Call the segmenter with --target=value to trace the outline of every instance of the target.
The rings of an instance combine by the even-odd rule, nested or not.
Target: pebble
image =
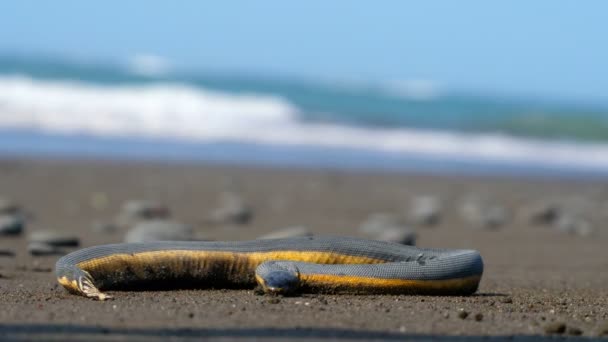
[[[566,333],[569,335],[575,336],[579,336],[583,334],[583,331],[580,329],[576,327],[568,326],[566,330]]]
[[[23,219],[20,215],[12,214],[0,214],[0,235],[17,235],[21,234],[25,227],[25,223]]]
[[[606,322],[599,327],[598,335],[601,336],[608,336],[608,322]]]
[[[91,231],[101,234],[106,234],[115,232],[118,228],[117,226],[111,223],[97,222],[93,222],[91,225]]]
[[[13,257],[15,256],[15,252],[11,250],[7,249],[0,249],[0,256],[9,257]]]
[[[8,198],[4,197],[0,197],[0,214],[17,214],[21,212],[21,208],[19,204],[12,200]]]
[[[549,225],[553,224],[558,218],[561,214],[561,208],[557,205],[553,203],[547,202],[543,202],[536,205],[535,204],[526,209],[530,211],[528,215],[530,223],[536,224]]]
[[[359,230],[362,233],[370,235],[378,234],[383,232],[388,227],[396,227],[405,225],[404,220],[396,215],[388,213],[375,213],[370,215],[369,215],[367,219],[360,225]]]
[[[414,223],[420,225],[425,225],[429,226],[438,224],[441,220],[442,204],[439,198],[432,196],[420,196],[413,199],[411,205],[410,212],[410,216]]]
[[[124,241],[128,243],[157,241],[185,241],[194,240],[194,235],[192,227],[187,225],[176,222],[165,220],[151,220],[147,221],[143,221],[137,224],[125,234]]]
[[[578,236],[585,237],[592,235],[593,231],[593,228],[590,222],[582,218],[573,215],[567,214],[563,214],[556,221],[553,226],[556,230],[560,232]]]
[[[34,256],[41,256],[50,255],[63,254],[63,251],[62,251],[55,246],[50,245],[50,244],[39,242],[30,242],[27,247],[27,249],[28,253]]]
[[[307,228],[303,226],[294,226],[272,232],[268,234],[262,235],[256,239],[281,239],[285,238],[304,237],[309,237],[313,235],[311,231]]]
[[[77,247],[80,243],[80,239],[76,236],[62,233],[51,230],[39,230],[31,233],[29,237],[29,241],[33,242],[46,244],[52,246]]]
[[[399,243],[399,244],[415,246],[416,244],[417,234],[412,230],[406,227],[392,227],[386,229],[379,234],[373,239],[388,242]]]
[[[506,208],[500,205],[484,203],[480,200],[473,200],[469,199],[464,201],[460,210],[461,216],[475,228],[489,230],[495,230],[507,223],[510,219],[510,214]]]
[[[483,314],[481,313],[477,313],[476,315],[475,313],[474,320],[478,322],[479,322],[483,320]]]
[[[464,320],[465,319],[468,317],[469,313],[463,309],[460,309],[458,313],[458,316],[459,318]]]
[[[502,303],[509,304],[513,303],[513,301],[511,297],[505,297],[500,300],[501,302]]]
[[[140,221],[154,219],[166,219],[170,217],[170,211],[168,207],[160,202],[145,200],[131,200],[124,203],[116,221],[119,226],[126,227],[133,225]]]
[[[561,322],[553,322],[546,325],[545,324],[544,330],[546,334],[562,334],[566,331],[566,327],[565,323]]]
[[[210,217],[210,221],[217,224],[233,223],[234,224],[246,224],[250,222],[253,217],[253,211],[238,194],[231,192],[225,192],[220,195],[220,202],[218,208],[212,211]]]

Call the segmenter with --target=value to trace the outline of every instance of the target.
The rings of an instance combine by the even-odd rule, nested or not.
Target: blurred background
[[[134,1],[107,1],[98,4],[75,1],[34,2],[28,1],[3,2],[0,7],[0,152],[4,156],[45,156],[174,160],[318,167],[405,169],[438,171],[542,172],[608,173],[608,50],[605,19],[608,4],[598,1],[587,2],[585,6],[571,2],[515,1],[502,4],[468,0],[456,3],[386,1],[381,4],[358,1],[307,1],[303,3],[228,1],[218,3]]]

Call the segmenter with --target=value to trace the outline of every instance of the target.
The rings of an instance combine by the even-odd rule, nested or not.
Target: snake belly
[[[194,241],[170,241],[101,245],[78,250],[59,259],[56,265],[56,274],[59,282],[70,292],[92,298],[103,300],[111,297],[103,292],[107,290],[203,288],[251,288],[258,284],[267,292],[284,293],[297,291],[335,293],[391,293],[453,295],[466,295],[474,293],[477,289],[483,272],[483,262],[479,252],[471,250],[426,249],[385,242],[344,237],[304,237],[298,238],[230,242]]]

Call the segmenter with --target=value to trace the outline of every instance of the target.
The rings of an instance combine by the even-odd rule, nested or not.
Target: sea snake
[[[103,290],[177,288],[253,288],[257,282],[266,293],[287,294],[295,292],[429,294],[442,295],[469,295],[477,290],[483,271],[483,260],[476,250],[425,249],[385,242],[343,237],[304,237],[298,238],[231,242],[193,241],[185,242],[171,241],[101,245],[78,250],[60,258],[56,265],[56,273],[59,283],[73,293],[100,300],[112,298]]]

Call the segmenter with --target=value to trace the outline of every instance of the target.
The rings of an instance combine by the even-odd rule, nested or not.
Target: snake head
[[[271,261],[260,264],[256,270],[256,279],[261,287],[262,287],[265,293],[279,295],[289,295],[295,293],[299,289],[300,278],[299,271],[293,262],[285,261]]]
[[[77,277],[77,285],[78,289],[84,296],[102,301],[104,300],[114,298],[103,293],[94,285],[93,280],[90,274],[86,271],[80,270],[79,274]]]

